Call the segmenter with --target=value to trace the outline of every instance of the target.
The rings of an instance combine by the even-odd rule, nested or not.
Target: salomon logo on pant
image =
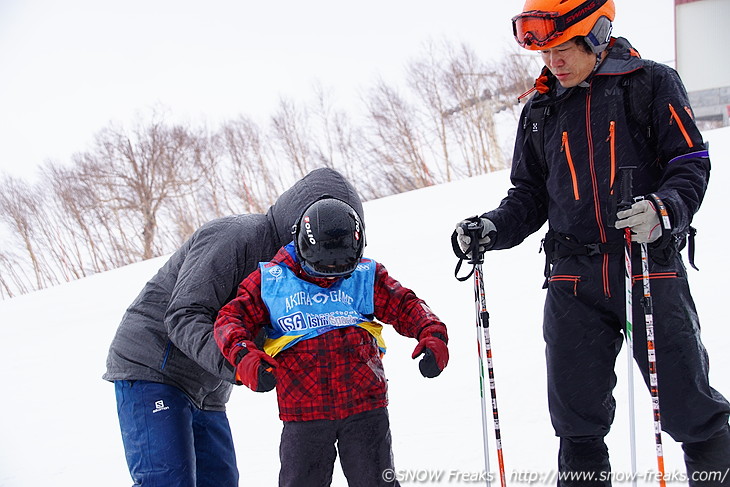
[[[155,413],[169,409],[169,407],[164,405],[164,400],[160,400],[155,402],[155,409],[151,412]]]

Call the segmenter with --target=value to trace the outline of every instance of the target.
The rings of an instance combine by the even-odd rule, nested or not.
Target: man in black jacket
[[[292,239],[291,229],[302,209],[327,194],[347,202],[363,217],[362,204],[355,190],[343,176],[331,169],[319,169],[310,173],[281,195],[265,214],[251,214],[226,217],[206,223],[176,251],[144,288],[125,313],[110,347],[104,379],[115,382],[118,411],[127,462],[135,484],[178,487],[234,487],[238,485],[238,473],[230,428],[224,409],[236,377],[234,370],[220,352],[213,337],[213,324],[220,308],[235,297],[239,283],[262,262],[271,260],[278,249]]]
[[[700,337],[699,322],[679,250],[683,247],[693,217],[701,203],[709,180],[710,164],[708,151],[694,122],[685,90],[674,69],[642,59],[626,39],[610,37],[615,10],[613,0],[526,0],[523,13],[513,18],[514,35],[522,47],[540,51],[546,66],[535,84],[536,94],[524,107],[515,146],[511,177],[513,186],[497,208],[456,225],[462,251],[469,251],[472,237],[464,230],[469,222],[481,223],[478,246],[483,250],[507,249],[517,245],[548,222],[549,228],[545,241],[547,290],[543,326],[546,348],[550,417],[560,440],[559,463],[561,478],[558,485],[610,485],[610,463],[604,439],[614,418],[615,359],[621,347],[623,326],[625,322],[624,228],[631,228],[633,268],[641,270],[639,244],[648,244],[662,429],[683,445],[690,485],[721,485],[717,472],[726,475],[730,468],[729,402],[708,383],[708,358]],[[650,382],[646,327],[638,298],[633,309],[634,355],[646,382]],[[628,172],[633,167],[633,194],[621,194],[620,174]],[[634,280],[633,297],[641,296],[641,278]],[[621,199],[629,202],[629,208],[616,208]],[[634,195],[644,197],[632,204]],[[635,96],[641,89],[647,96]]]

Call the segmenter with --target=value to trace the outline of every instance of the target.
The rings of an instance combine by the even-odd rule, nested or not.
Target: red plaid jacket
[[[344,327],[298,343],[276,355],[277,395],[280,417],[284,421],[335,420],[369,410],[387,406],[387,385],[379,350],[372,335],[360,327]],[[220,310],[215,326],[215,339],[222,352],[234,366],[240,343],[245,340],[253,340],[261,328],[269,324],[269,312],[261,297],[261,270],[256,270],[240,283],[236,297]],[[435,326],[430,331],[438,331],[446,337],[446,327],[421,299],[390,276],[384,266],[377,264],[374,288],[374,318],[392,325],[399,334],[416,339],[426,327]],[[326,288],[335,281],[308,277],[286,249],[282,248],[271,261],[289,266],[301,278]]]

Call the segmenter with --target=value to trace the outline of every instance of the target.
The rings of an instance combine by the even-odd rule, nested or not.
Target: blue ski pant
[[[154,487],[237,487],[239,477],[230,426],[225,412],[203,410],[194,405],[185,393],[173,386],[154,382],[115,380],[117,407],[127,463],[135,486]]]
[[[611,471],[604,439],[613,422],[616,403],[612,393],[617,381],[614,369],[623,340],[622,331],[626,322],[623,255],[598,256],[571,256],[554,262],[548,286],[543,325],[548,373],[548,395],[551,418],[557,436],[561,438],[559,461],[561,471]],[[730,431],[728,427],[730,404],[721,394],[709,385],[709,359],[700,337],[700,325],[681,258],[677,255],[664,266],[651,260],[650,268],[659,398],[662,429],[675,440],[683,444],[688,472],[724,470],[730,468]],[[634,359],[645,382],[649,386],[649,367],[642,284],[638,245],[633,264],[634,284],[632,288],[633,306],[632,314]],[[712,483],[693,483],[689,485],[717,485]],[[608,481],[589,485],[611,485]],[[559,485],[573,485],[568,481]]]
[[[350,416],[341,420],[323,420],[284,422],[280,445],[280,456],[281,466],[279,480],[279,487],[326,487],[331,484],[335,459],[339,450],[340,463],[349,487],[396,487],[400,485],[395,478],[391,443],[391,436],[387,409],[379,408]]]

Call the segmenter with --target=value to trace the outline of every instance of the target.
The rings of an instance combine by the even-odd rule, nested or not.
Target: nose
[[[553,51],[548,52],[543,54],[544,61],[547,66],[552,68],[553,67],[558,67],[562,65],[564,61],[562,57],[557,53]]]

